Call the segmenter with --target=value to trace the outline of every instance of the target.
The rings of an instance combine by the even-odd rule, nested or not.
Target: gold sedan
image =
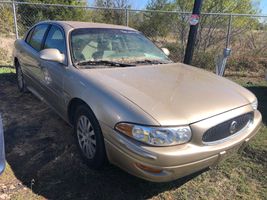
[[[242,148],[257,132],[260,126],[262,118],[260,113],[257,109],[257,98],[246,89],[226,79],[200,69],[179,63],[172,62],[168,57],[168,50],[159,48],[137,30],[128,27],[104,24],[62,21],[39,22],[26,33],[24,38],[15,41],[14,62],[17,74],[18,87],[21,92],[30,91],[50,106],[66,121],[74,128],[78,146],[85,161],[89,167],[97,169],[109,161],[130,173],[146,180],[160,182],[173,180],[200,170],[216,165],[220,160]]]

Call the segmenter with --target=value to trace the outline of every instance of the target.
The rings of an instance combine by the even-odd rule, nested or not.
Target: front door
[[[58,49],[61,53],[65,55],[65,60],[64,64],[52,61],[42,60],[41,60],[40,64],[43,76],[42,85],[45,91],[44,96],[45,100],[60,113],[62,113],[64,108],[63,87],[63,82],[66,71],[66,65],[67,61],[66,54],[66,43],[64,34],[63,30],[59,27],[55,25],[52,25],[45,39],[43,49],[49,48]]]

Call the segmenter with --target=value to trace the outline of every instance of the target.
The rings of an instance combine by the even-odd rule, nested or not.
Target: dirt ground
[[[266,157],[267,147],[266,129],[264,125],[260,133],[249,147],[245,149],[244,153],[237,155],[219,165],[217,169],[202,172],[168,183],[152,183],[141,180],[126,173],[118,168],[111,165],[100,171],[89,170],[83,163],[76,146],[72,129],[54,112],[30,93],[20,94],[17,89],[13,73],[0,73],[0,112],[3,118],[6,148],[7,169],[0,178],[0,199],[145,199],[149,198],[156,199],[267,199],[267,161]],[[266,123],[267,112],[267,91],[266,86],[254,85],[250,89],[259,97],[260,103],[259,107],[264,116],[264,123]]]

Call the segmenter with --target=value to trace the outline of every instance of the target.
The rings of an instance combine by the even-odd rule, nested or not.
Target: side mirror
[[[161,48],[161,49],[164,53],[165,55],[169,56],[170,55],[170,51],[166,48]]]
[[[49,48],[48,49],[44,49],[40,51],[40,58],[44,60],[53,61],[60,63],[63,63],[65,59],[65,55],[60,53],[61,52],[57,49]]]

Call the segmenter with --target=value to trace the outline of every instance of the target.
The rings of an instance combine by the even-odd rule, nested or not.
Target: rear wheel
[[[26,86],[24,76],[20,66],[18,62],[16,65],[16,72],[17,84],[19,91],[23,93],[26,92]]]
[[[80,152],[86,163],[90,168],[97,169],[103,167],[107,160],[106,155],[103,136],[102,133],[100,126],[96,118],[91,110],[88,106],[83,105],[78,107],[76,111],[75,118],[75,125],[74,127],[78,145]]]

